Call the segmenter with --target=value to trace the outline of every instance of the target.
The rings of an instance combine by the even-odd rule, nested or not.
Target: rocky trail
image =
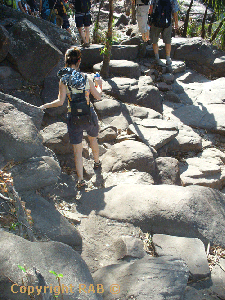
[[[64,286],[63,299],[87,299],[126,300],[165,299],[202,300],[225,299],[225,237],[224,233],[225,219],[225,133],[225,106],[224,102],[225,64],[225,54],[200,38],[172,38],[172,73],[168,73],[166,67],[157,67],[154,63],[152,45],[142,45],[136,26],[122,23],[118,27],[122,41],[112,46],[112,55],[110,63],[110,78],[104,80],[102,100],[94,102],[100,125],[99,139],[102,170],[93,171],[93,159],[86,136],[83,143],[84,169],[88,186],[85,190],[77,191],[72,147],[69,143],[66,124],[66,106],[47,110],[45,114],[37,107],[56,98],[58,94],[58,80],[55,73],[63,66],[63,55],[73,42],[71,36],[65,31],[45,21],[24,15],[0,5],[0,37],[3,42],[0,46],[0,196],[0,283],[1,299],[27,299],[28,295],[21,292],[20,286],[51,286],[54,293],[59,295],[58,281],[50,270],[63,275],[60,281]],[[82,49],[82,69],[91,75],[100,69],[102,60],[100,49],[104,46],[92,44],[89,48]],[[53,299],[52,291],[47,288],[41,292],[41,299]],[[119,4],[115,11],[119,20],[126,20]],[[165,58],[163,43],[159,43],[161,57]],[[29,299],[38,299],[37,290]],[[25,266],[25,273],[17,266]],[[12,192],[12,179],[14,188],[16,193]]]

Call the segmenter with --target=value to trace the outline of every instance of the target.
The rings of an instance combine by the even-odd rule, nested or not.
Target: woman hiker
[[[92,80],[88,78],[86,74],[79,72],[79,68],[81,61],[81,52],[77,47],[72,47],[66,51],[65,58],[65,67],[58,72],[58,77],[60,78],[58,99],[40,106],[41,110],[54,107],[62,106],[66,98],[68,99],[68,107],[67,124],[70,142],[73,146],[75,160],[75,164],[78,178],[77,187],[78,189],[84,186],[85,182],[83,179],[83,171],[82,146],[83,130],[86,130],[87,132],[94,158],[94,169],[100,168],[101,164],[99,160],[99,148],[97,140],[98,132],[99,128],[98,123],[98,119],[93,107],[90,104],[89,94],[91,93],[96,100],[100,100],[102,92],[102,79],[95,79],[95,86]],[[83,113],[87,113],[84,116]]]

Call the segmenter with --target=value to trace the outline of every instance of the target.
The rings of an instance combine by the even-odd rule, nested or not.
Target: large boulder
[[[80,285],[86,285],[86,292],[87,292],[89,287],[94,287],[94,282],[86,264],[79,254],[69,246],[59,242],[31,242],[13,234],[0,230],[0,245],[1,249],[0,258],[0,287],[1,299],[23,300],[27,298],[24,293],[20,293],[20,289],[17,285],[24,285],[27,281],[27,276],[22,272],[18,266],[26,266],[27,270],[30,271],[34,268],[41,273],[37,278],[41,281],[37,284],[37,282],[32,282],[32,276],[30,279],[36,291],[37,293],[36,287],[37,285],[42,285],[42,297],[50,296],[51,288],[55,292],[55,296],[59,295],[59,288],[58,283],[54,275],[48,271],[53,271],[59,274],[63,274],[63,278],[61,278],[61,285],[64,286],[63,298],[66,300],[72,299],[89,300],[100,300],[102,299],[100,294],[96,292],[85,293],[81,293],[79,289]],[[14,282],[15,284],[13,287],[14,294],[12,291],[12,286]],[[44,286],[48,286],[44,292]],[[52,298],[47,299],[54,299],[52,294]]]
[[[155,162],[153,152],[149,147],[144,144],[140,142],[127,140],[117,144],[113,145],[102,157],[102,166],[104,172],[115,172],[124,170],[130,170],[135,169],[142,172],[145,172],[155,174]]]
[[[186,265],[183,260],[170,257],[166,258],[165,257],[161,258],[149,257],[147,256],[139,260],[117,264],[110,265],[103,268],[94,273],[93,276],[95,282],[101,282],[104,286],[104,292],[103,296],[105,300],[126,299],[132,299],[143,300],[156,299],[161,300],[166,299],[182,299],[187,284],[188,276],[188,270]]]
[[[185,163],[180,163],[181,177],[182,183],[184,186],[191,185],[199,185],[206,186],[217,189],[222,189],[225,185],[225,169],[224,164],[225,160],[225,156],[223,152],[215,148],[208,148],[198,155],[198,157],[194,157],[186,159]]]
[[[115,77],[115,78],[108,80],[103,83],[103,90],[105,93],[110,95],[123,102],[135,104],[146,107],[151,108],[160,113],[162,113],[162,97],[158,89],[152,85],[148,85],[142,84],[140,86],[138,80],[127,78],[123,78]]]
[[[125,60],[110,60],[109,65],[109,71],[115,76],[119,76],[123,77],[124,76],[130,78],[136,78],[140,77],[141,73],[141,70],[139,64],[131,61]],[[101,69],[103,63],[95,64],[93,68],[94,72],[98,71],[98,73]]]
[[[12,104],[0,102],[0,139],[1,141],[0,146],[0,150],[5,158],[6,160],[14,159],[15,161],[19,161],[36,156],[40,156],[46,154],[45,148],[42,144],[42,138],[38,130],[34,124],[29,116],[22,112],[16,109]]]
[[[147,145],[153,147],[157,150],[172,140],[177,136],[178,132],[177,124],[174,123],[169,121],[158,119],[145,119],[143,120],[138,122],[137,120],[134,124],[129,125],[129,128],[128,133],[132,133],[136,135],[139,139]]]
[[[35,84],[41,84],[46,76],[50,71],[58,62],[61,58],[62,54],[45,34],[36,26],[28,20],[24,19],[13,26],[9,31],[11,39],[11,44],[12,44],[7,57],[15,66],[19,71],[24,78],[31,82]]]
[[[224,52],[219,50],[215,47],[213,47],[210,43],[203,39],[198,37],[194,38],[174,38],[172,42],[172,52],[175,59],[185,60],[186,64],[198,72],[205,75],[209,77],[211,76],[216,77],[225,77],[225,71],[224,65],[225,67]]]
[[[69,142],[69,137],[66,123],[60,122],[56,122],[44,128],[41,132],[41,134],[43,138],[43,144],[47,147],[54,151],[57,154],[64,154],[73,153],[73,150],[72,146]]]
[[[185,261],[189,269],[191,279],[196,280],[209,277],[210,275],[210,271],[205,250],[204,244],[198,239],[194,238],[189,238],[172,236],[160,234],[155,234],[152,239],[155,246],[156,253],[160,256],[170,256],[172,255]]]
[[[57,211],[53,203],[50,203],[42,197],[38,195],[33,192],[26,192],[22,194],[22,199],[26,204],[26,209],[29,209],[31,211],[30,215],[33,221],[33,227],[37,233],[37,234],[41,240],[46,241],[46,238],[55,241],[61,242],[70,246],[76,249],[77,247],[80,251],[82,244],[82,239],[80,235],[75,226],[68,221],[61,213]]]
[[[27,14],[25,14],[19,11],[0,4],[0,24],[1,24],[9,29],[12,25],[25,19],[31,22],[41,30],[54,44],[58,49],[64,53],[64,51],[70,47],[72,43],[71,40],[71,35],[66,30],[62,29],[50,22],[43,19],[34,17]]]
[[[0,91],[0,102],[12,104],[17,110],[24,113],[30,117],[37,129],[40,129],[43,117],[43,111],[35,106],[28,103],[20,99],[7,94],[1,93]]]
[[[225,196],[218,191],[210,188],[195,186],[190,186],[186,187],[171,185],[130,185],[126,184],[108,188],[89,192],[82,195],[81,202],[77,210],[86,214],[93,210],[101,216],[123,222],[128,222],[140,226],[144,232],[161,233],[178,236],[200,238],[206,245],[210,240],[210,243],[225,246],[225,235],[223,229],[225,225]]]
[[[40,157],[34,157],[30,158],[23,163],[17,165],[12,168],[12,174],[15,186],[17,191],[35,190],[55,183],[58,181],[58,177],[61,173],[61,169],[58,162],[52,157],[46,156]]]

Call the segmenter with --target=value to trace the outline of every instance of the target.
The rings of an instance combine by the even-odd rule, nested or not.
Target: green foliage
[[[21,223],[17,222],[15,223],[11,223],[10,227],[9,228],[10,232],[12,230],[15,230],[17,226],[21,225]]]
[[[17,266],[25,273],[26,273],[26,269],[23,267],[19,265]]]

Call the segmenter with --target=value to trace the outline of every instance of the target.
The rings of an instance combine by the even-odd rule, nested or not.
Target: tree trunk
[[[213,41],[214,41],[219,32],[222,27],[225,20],[225,17],[224,17],[217,28],[214,32],[210,40],[211,44],[212,42]]]
[[[132,11],[131,24],[136,24],[136,13],[135,0],[132,0]]]
[[[210,23],[208,27],[208,36],[211,36],[212,28],[212,26],[215,20],[216,14],[216,12],[214,12],[211,18]]]
[[[201,36],[204,40],[205,37],[205,24],[207,15],[208,5],[209,4],[207,4],[204,15],[202,23]]]
[[[100,13],[101,9],[103,6],[104,0],[101,0],[100,4],[99,5],[99,10],[97,16],[96,21],[94,25],[93,36],[93,44],[98,44],[99,42],[99,38],[98,34],[99,30],[99,25]]]
[[[184,29],[182,35],[182,37],[186,37],[187,35],[187,31],[189,20],[189,16],[191,8],[193,4],[193,1],[195,0],[191,0],[189,7],[187,11],[186,18],[184,24]]]
[[[105,46],[103,50],[103,64],[100,73],[103,78],[108,78],[109,76],[109,65],[111,53],[112,43],[112,32],[113,14],[113,0],[109,0],[109,15],[108,30],[106,35],[106,39]]]

